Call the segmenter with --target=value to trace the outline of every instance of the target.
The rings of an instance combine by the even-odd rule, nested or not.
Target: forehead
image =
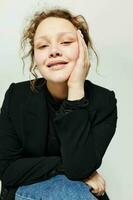
[[[63,33],[67,32],[65,33],[69,32],[76,33],[76,27],[68,20],[61,18],[53,17],[49,17],[47,18],[40,22],[40,23],[37,28],[35,35],[35,39],[36,38],[43,34],[48,35],[55,34],[59,32],[65,32]]]

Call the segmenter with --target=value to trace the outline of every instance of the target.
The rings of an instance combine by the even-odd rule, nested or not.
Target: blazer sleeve
[[[61,161],[60,157],[56,156],[45,157],[23,157],[23,149],[18,139],[11,120],[10,114],[10,101],[12,97],[12,92],[15,84],[11,84],[5,95],[4,101],[1,109],[0,116],[0,178],[2,181],[2,183],[5,187],[16,186],[31,184],[49,178],[49,174],[51,170],[61,163]]]
[[[96,111],[90,109],[88,103],[84,100],[80,108],[79,101],[77,103],[77,110],[75,105],[72,110],[72,102],[69,110],[69,105],[66,106],[66,113],[64,104],[64,111],[62,108],[60,112],[57,112],[55,120],[55,125],[57,134],[59,138],[61,145],[61,151],[64,168],[65,172],[69,179],[76,180],[81,180],[91,175],[91,173],[99,168],[102,162],[102,159],[107,148],[115,132],[117,119],[117,107],[116,105],[117,101],[115,97],[115,93],[113,91],[109,91],[104,103],[102,102],[103,107],[99,108],[100,109]],[[100,106],[100,104],[102,103],[98,102]]]

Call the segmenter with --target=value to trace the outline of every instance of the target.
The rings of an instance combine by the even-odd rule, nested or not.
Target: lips
[[[48,63],[47,66],[48,67],[52,67],[56,65],[68,64],[67,63],[69,62],[63,61],[52,61]]]

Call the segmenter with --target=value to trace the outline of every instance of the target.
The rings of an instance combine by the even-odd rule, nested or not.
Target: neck
[[[56,101],[61,101],[65,99],[67,99],[68,93],[68,87],[66,82],[62,83],[55,83],[48,81],[47,82],[47,87],[50,93]]]

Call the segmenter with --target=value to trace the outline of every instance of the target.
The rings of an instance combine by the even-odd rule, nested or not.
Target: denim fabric
[[[57,175],[45,181],[40,182],[33,184],[24,186],[20,186],[17,190],[15,196],[15,200],[97,200],[97,199],[90,191],[91,187],[81,181],[73,181],[69,179],[64,175]]]

